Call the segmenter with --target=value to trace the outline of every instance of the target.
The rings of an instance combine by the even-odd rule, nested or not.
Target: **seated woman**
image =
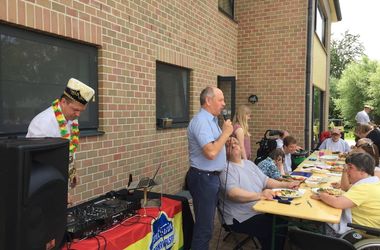
[[[347,156],[346,161],[346,167],[344,171],[346,170],[349,181],[352,185],[342,196],[334,196],[323,192],[318,195],[312,195],[312,199],[317,199],[333,207],[343,209],[351,209],[352,223],[370,227],[380,228],[380,179],[374,175],[375,162],[372,156],[366,153],[355,152]]]
[[[285,175],[284,167],[283,163],[285,155],[283,150],[281,148],[277,148],[272,151],[271,152],[267,158],[259,163],[258,166],[265,175],[271,178],[275,179],[279,179],[283,175]]]
[[[373,157],[375,161],[375,173],[374,171],[375,176],[380,177],[379,159],[379,155],[377,146],[373,143],[371,139],[367,138],[363,138],[358,140],[352,152],[358,152],[367,153]],[[348,178],[347,172],[343,172],[342,174],[341,181],[340,183],[332,183],[332,186],[336,188],[340,188],[345,191],[347,191],[351,186],[351,185]]]
[[[271,239],[273,216],[268,214],[263,214],[255,211],[251,208],[258,200],[263,199],[273,200],[274,194],[271,188],[297,188],[300,182],[280,182],[264,175],[254,163],[248,160],[243,160],[241,156],[242,151],[238,142],[235,138],[231,138],[227,146],[227,158],[229,161],[228,167],[220,174],[221,184],[221,189],[219,203],[225,222],[232,231],[247,234],[256,237],[260,242],[263,249],[271,249]],[[275,248],[282,249],[284,240],[279,233],[276,238]],[[282,236],[286,232],[286,227],[281,227],[285,232],[281,232]]]

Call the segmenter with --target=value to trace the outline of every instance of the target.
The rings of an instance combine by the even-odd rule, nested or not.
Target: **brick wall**
[[[236,16],[239,24],[238,31],[238,44],[237,105],[246,104],[249,95],[256,94],[260,100],[255,104],[249,104],[252,109],[252,119],[249,125],[252,136],[251,142],[256,153],[257,146],[256,142],[261,139],[266,129],[288,129],[296,138],[302,146],[304,142],[305,98],[307,19],[307,1],[301,0],[284,0],[262,1],[240,0],[236,7]]]
[[[164,182],[163,192],[174,193],[181,189],[185,173],[188,167],[188,160],[186,128],[178,129],[156,130],[155,107],[155,62],[158,60],[192,69],[191,74],[191,112],[192,116],[199,108],[199,92],[207,85],[216,85],[217,75],[236,75],[237,65],[237,24],[218,11],[217,0],[210,1],[166,0],[109,0],[105,1],[87,0],[27,0],[0,0],[0,21],[47,33],[64,38],[92,44],[99,46],[99,114],[100,130],[105,131],[105,135],[82,138],[76,161],[80,177],[80,183],[73,192],[75,201],[80,202],[114,189],[120,189],[127,184],[129,172],[136,176],[151,176],[159,162],[163,161],[162,176]]]

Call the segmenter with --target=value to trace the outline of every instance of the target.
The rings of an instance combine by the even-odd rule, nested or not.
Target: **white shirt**
[[[371,121],[370,120],[369,116],[365,110],[361,110],[363,111],[358,112],[356,116],[355,117],[355,121],[356,119],[357,123],[363,124],[367,124]]]
[[[284,170],[285,174],[290,174],[292,171],[292,160],[291,155],[292,154],[288,153],[289,154],[285,153],[284,166]]]
[[[43,111],[33,118],[28,128],[28,132],[26,136],[27,138],[36,137],[61,137],[58,121],[57,121],[52,107],[50,105],[50,107]],[[68,132],[70,133],[71,131],[71,127],[72,121],[68,121],[66,127]]]
[[[277,146],[277,148],[282,148],[283,146],[283,140],[281,138],[277,138],[276,140]]]
[[[324,140],[320,146],[319,149],[325,149],[330,150],[334,152],[343,152],[345,153],[350,151],[350,147],[348,143],[344,140],[340,138],[339,139],[337,142],[335,142],[331,139],[333,138],[328,138]]]

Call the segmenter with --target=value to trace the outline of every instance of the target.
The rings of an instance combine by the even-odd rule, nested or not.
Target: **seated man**
[[[296,139],[292,136],[288,136],[284,138],[284,144],[282,149],[283,149],[285,155],[284,162],[284,170],[285,174],[290,174],[292,171],[292,154],[294,154],[300,148],[297,144],[297,143]]]
[[[270,188],[298,188],[299,182],[280,182],[265,176],[253,162],[247,160],[243,160],[241,156],[241,149],[238,142],[235,138],[231,138],[229,143],[227,143],[227,157],[229,161],[228,167],[220,174],[221,183],[220,202],[220,207],[223,212],[225,223],[235,232],[247,234],[256,237],[260,242],[263,249],[270,249],[271,245],[271,237],[273,216],[268,214],[263,214],[255,211],[252,207],[259,199],[273,199],[274,194]],[[282,249],[284,240],[280,237],[276,237],[276,248]],[[281,227],[284,231],[287,227]],[[284,235],[283,231],[280,235]]]
[[[339,152],[346,153],[350,151],[350,147],[348,143],[345,140],[341,139],[341,131],[337,128],[333,128],[331,132],[331,138],[329,138],[325,139],[319,147],[319,149],[326,149],[335,152]]]
[[[315,199],[318,199],[333,207],[343,209],[351,209],[352,217],[352,223],[370,227],[380,228],[380,179],[374,175],[375,162],[372,156],[366,153],[355,152],[347,156],[346,161],[347,166],[344,171],[346,170],[349,181],[352,185],[344,195],[338,197],[324,193],[317,195],[310,196]]]
[[[274,179],[278,179],[282,177],[282,175],[285,175],[283,163],[285,155],[282,149],[281,148],[277,148],[270,152],[270,153],[268,157],[264,160],[259,163],[258,166],[263,173],[267,176]]]

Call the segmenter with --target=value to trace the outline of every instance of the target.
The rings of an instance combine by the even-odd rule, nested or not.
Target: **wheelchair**
[[[368,227],[356,224],[348,223],[347,226],[353,228],[353,229],[343,234],[340,238],[341,238],[350,242],[355,248],[356,249],[380,249],[380,229]]]
[[[289,242],[292,250],[318,250],[323,249],[330,250],[380,250],[380,229],[376,228],[372,228],[350,223],[346,224],[353,229],[347,232],[338,238],[304,230],[297,228],[290,228],[288,234],[289,238]]]

